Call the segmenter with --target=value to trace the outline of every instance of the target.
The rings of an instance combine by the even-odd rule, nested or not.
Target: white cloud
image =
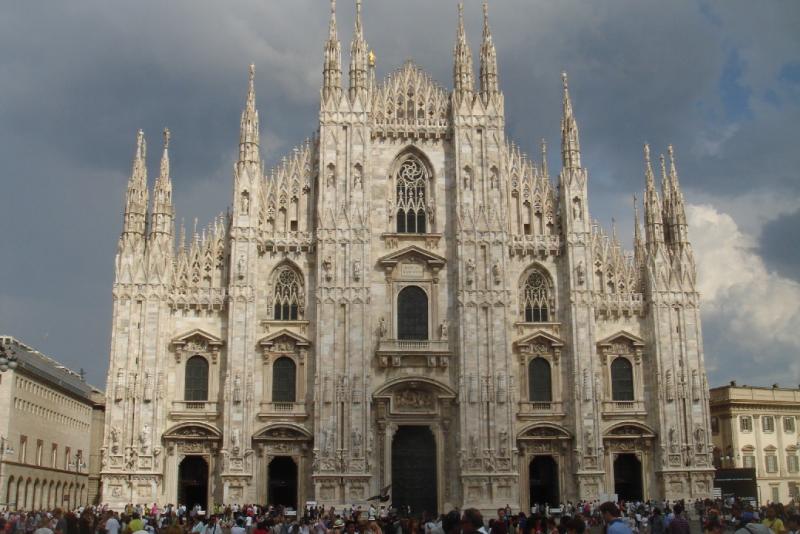
[[[712,368],[722,368],[727,361],[736,363],[734,371],[745,370],[749,355],[754,365],[743,378],[755,379],[759,383],[789,378],[794,385],[800,377],[800,334],[800,284],[768,270],[762,259],[755,251],[755,238],[741,230],[732,216],[709,204],[692,204],[687,207],[688,222],[697,263],[699,289],[703,300],[703,320],[709,324],[720,325],[722,331],[706,332],[706,346],[739,347],[733,352],[706,354]],[[725,336],[725,344],[719,344],[712,336]]]

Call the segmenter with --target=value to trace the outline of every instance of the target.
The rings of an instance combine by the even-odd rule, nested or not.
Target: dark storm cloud
[[[759,251],[764,259],[768,267],[775,270],[784,276],[795,280],[800,281],[800,222],[800,209],[797,211],[781,216],[767,223],[764,227],[761,235]]]
[[[172,128],[172,160],[178,220],[205,222],[228,205],[239,115],[245,92],[247,64],[257,64],[257,89],[266,156],[270,164],[315,130],[323,42],[327,34],[327,0],[116,2],[83,0],[71,2],[3,2],[0,8],[0,157],[2,176],[0,291],[0,332],[12,334],[74,367],[87,367],[91,381],[103,384],[108,353],[113,265],[125,184],[138,127],[148,134],[151,178],[157,167],[161,128]],[[510,136],[537,159],[539,138],[549,140],[551,169],[556,171],[561,69],[568,72],[590,178],[593,214],[607,222],[613,214],[630,229],[630,194],[642,187],[641,143],[647,140],[660,152],[671,142],[677,146],[680,174],[689,199],[734,199],[757,191],[800,199],[796,134],[800,116],[798,67],[800,12],[797,2],[665,2],[626,0],[607,2],[491,0],[492,27],[498,51]],[[365,0],[366,37],[378,56],[379,77],[411,56],[445,86],[451,85],[451,54],[455,31],[455,1],[387,1]],[[339,0],[339,30],[346,65],[353,18],[353,3]],[[467,1],[467,30],[476,59],[480,37],[480,3]],[[770,262],[796,273],[799,259],[789,251],[764,246]],[[706,336],[715,336],[712,320]]]

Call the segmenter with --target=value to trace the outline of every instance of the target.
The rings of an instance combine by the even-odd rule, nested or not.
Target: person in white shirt
[[[232,534],[244,534],[246,533],[246,529],[244,527],[244,522],[242,518],[238,518],[235,525],[231,527],[230,532]]]
[[[107,534],[119,534],[121,526],[119,522],[112,512],[106,520],[105,525],[105,529]]]
[[[50,523],[48,519],[44,518],[39,522],[39,526],[34,532],[34,534],[53,534],[53,530],[49,527],[49,523]]]

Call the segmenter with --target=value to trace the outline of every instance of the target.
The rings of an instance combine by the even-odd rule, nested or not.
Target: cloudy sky
[[[247,64],[255,62],[265,155],[270,164],[315,130],[323,42],[327,34],[328,0],[273,0],[227,1],[172,0],[33,2],[11,0],[0,3],[0,333],[12,335],[75,368],[86,368],[89,380],[102,386],[107,368],[114,255],[136,130],[143,127],[151,142],[150,177],[156,174],[161,129],[172,129],[171,153],[178,219],[205,223],[229,204],[240,112],[246,88]],[[508,134],[533,155],[541,137],[557,146],[560,108],[560,71],[568,71],[590,183],[590,210],[607,227],[615,216],[623,236],[631,236],[631,194],[643,187],[641,145],[648,140],[657,154],[673,142],[687,201],[704,302],[705,353],[712,386],[737,378],[740,383],[796,385],[800,382],[800,149],[800,3],[794,1],[490,0],[490,9],[506,106]],[[364,0],[366,38],[377,54],[380,78],[412,57],[445,86],[451,86],[451,54],[456,28],[456,0]],[[475,53],[480,43],[480,1],[466,0],[467,29]],[[353,0],[339,0],[339,30],[347,51],[353,22]]]

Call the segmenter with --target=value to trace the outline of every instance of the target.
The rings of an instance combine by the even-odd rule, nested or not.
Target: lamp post
[[[0,344],[0,372],[5,372],[10,369],[13,370],[17,368],[18,362],[17,358],[16,353],[11,347],[5,344]]]
[[[81,470],[86,468],[86,465],[83,461],[82,454],[81,450],[75,453],[72,461],[68,465],[68,469],[74,469],[75,473],[75,491],[77,492],[76,501],[72,504],[74,509],[81,503],[77,502],[81,497],[79,487],[78,480]]]
[[[0,435],[0,493],[3,493],[2,489],[6,487],[6,483],[3,472],[4,470],[4,459],[5,455],[10,455],[14,454],[14,450],[9,444],[9,440],[3,436]],[[1,504],[0,505],[8,508],[10,503],[6,502]],[[9,491],[5,491],[5,495],[9,495]]]

